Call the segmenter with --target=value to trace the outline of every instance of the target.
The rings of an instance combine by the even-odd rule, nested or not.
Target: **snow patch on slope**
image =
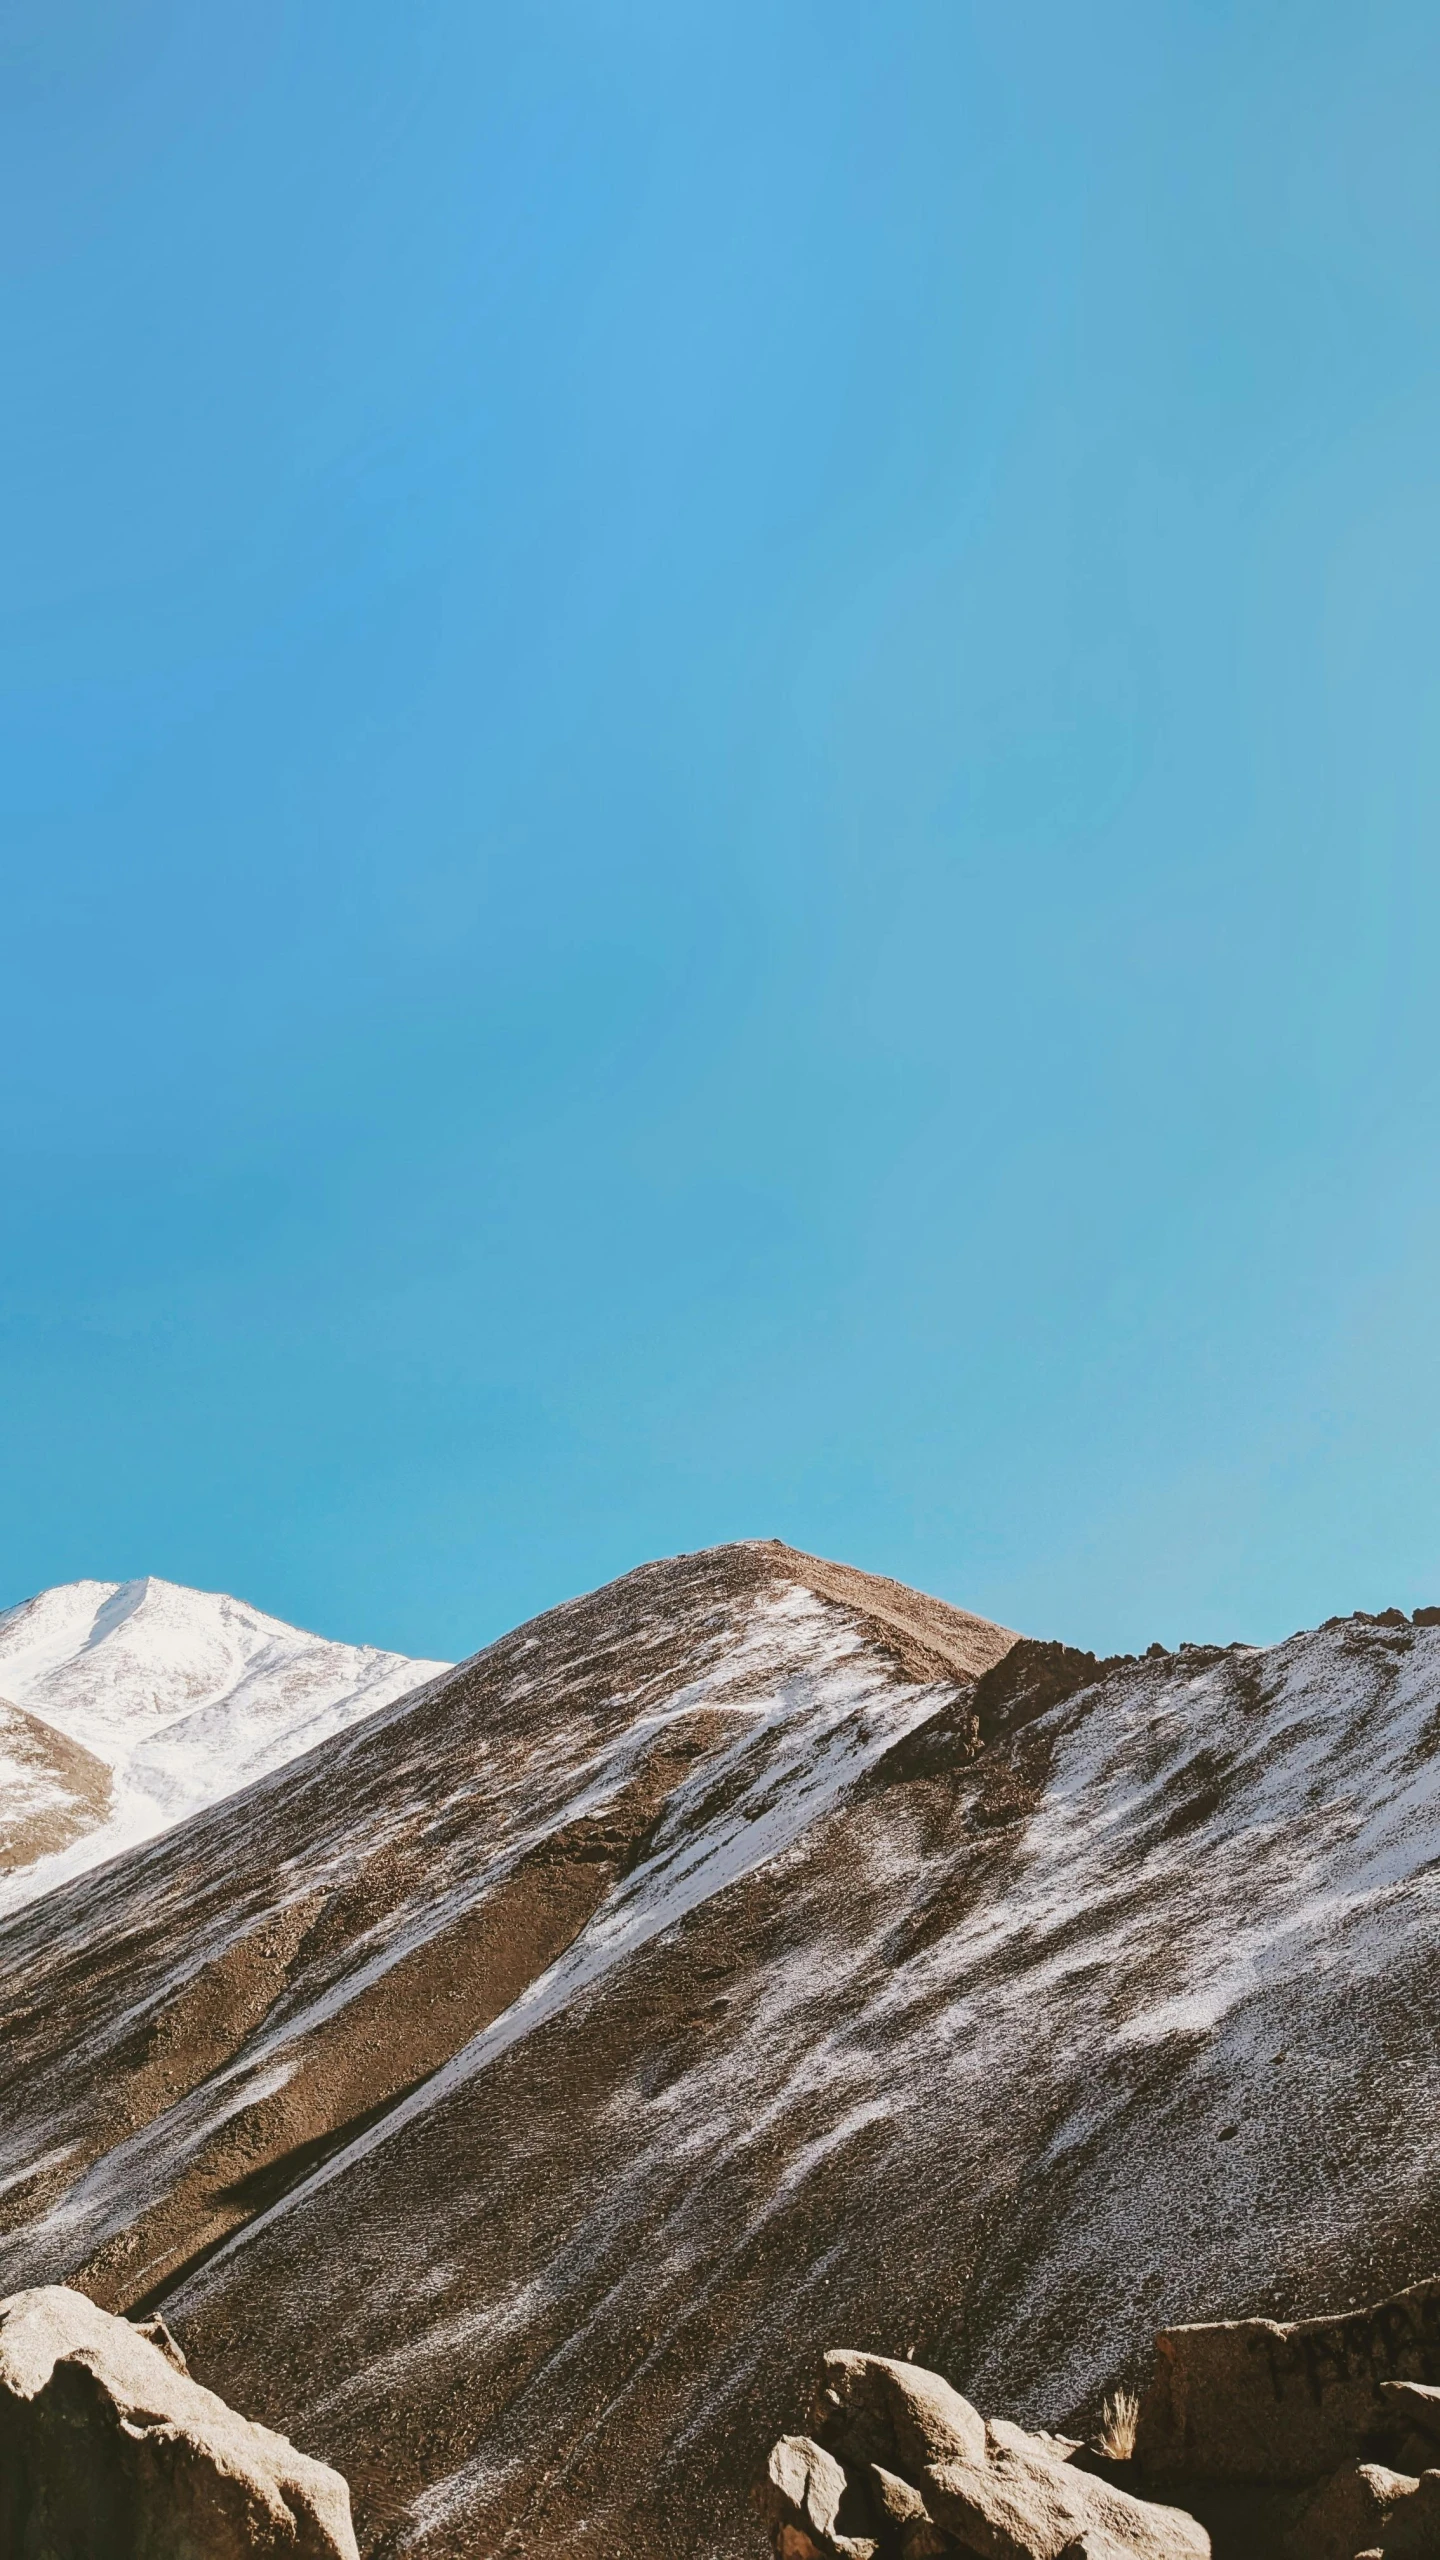
[[[622,1750],[579,1774],[577,1791],[542,1828],[556,1833],[612,1797],[626,1765],[660,1727],[703,1708],[735,1717],[736,1739],[676,1787],[653,1847],[559,1958],[535,1978],[507,2009],[414,2092],[225,2244],[196,2282],[203,2287],[233,2251],[483,2071],[501,2053],[567,2007],[633,1953],[744,1875],[792,1850],[880,1756],[954,1694],[950,1684],[901,1684],[847,1622],[807,1590],[790,1586],[756,1604],[744,1634],[711,1669],[671,1693],[661,1710],[638,1721]],[[347,1975],[328,1995],[288,2021],[272,2042],[262,2039],[235,2076],[263,2069],[276,2044],[291,2044],[350,2002],[361,1983],[390,1967],[442,1924],[433,1906],[417,1929],[399,1932],[379,1959]],[[63,2214],[86,2208],[114,2178],[113,2159],[68,2198]]]

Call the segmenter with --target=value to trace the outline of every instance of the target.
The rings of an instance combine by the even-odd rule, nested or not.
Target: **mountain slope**
[[[79,1582],[44,1592],[0,1615],[0,1696],[15,1713],[0,1725],[0,1910],[11,1908],[228,1793],[450,1666],[316,1638],[224,1595],[196,1592],[151,1577],[125,1584]]]
[[[117,2307],[161,2301],[203,2377],[347,2472],[370,2553],[754,2551],[744,2492],[786,2408],[798,2419],[817,2347],[838,2339],[938,2365],[984,2404],[1063,2422],[1138,2368],[1162,2319],[1334,2308],[1440,2266],[1440,2039],[1431,1987],[1440,1895],[1440,1629],[1351,1620],[1265,1651],[1190,1652],[1107,1664],[942,1613],[772,1545],[656,1565],[521,1630],[430,1689],[0,1928],[6,2032],[0,2160],[12,2230],[0,2246],[0,2288],[68,2276]]]

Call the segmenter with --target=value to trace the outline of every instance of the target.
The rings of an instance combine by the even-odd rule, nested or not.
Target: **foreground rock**
[[[1421,2472],[1440,2466],[1440,2388],[1408,2380],[1384,2380],[1380,2387],[1384,2405],[1394,2424],[1398,2439],[1397,2460],[1403,2470]]]
[[[1156,2379],[1142,2398],[1136,2445],[1137,2466],[1151,2478],[1303,2482],[1355,2462],[1402,2432],[1440,2436],[1434,2410],[1440,2395],[1395,2393],[1386,2388],[1391,2382],[1440,2385],[1440,2279],[1430,2279],[1378,2304],[1335,2317],[1279,2323],[1264,2319],[1189,2325],[1158,2333]]]
[[[1440,2560],[1440,2471],[1429,2471],[1421,2478],[1408,2477],[1378,2463],[1354,2463],[1337,2470],[1308,2502],[1286,2536],[1283,2547],[1285,2560]]]
[[[140,2330],[65,2287],[41,2287],[0,2300],[0,2553],[13,2560],[250,2560],[272,2552],[293,2560],[357,2560],[348,2489],[340,2474],[298,2453],[285,2438],[247,2420],[193,2380],[162,2323]]]
[[[894,2360],[846,2351],[830,2352],[812,2416],[813,2436],[784,2437],[773,2449],[755,2498],[778,2560],[938,2560],[951,2553],[976,2555],[976,2560],[1174,2560],[1209,2560],[1210,2537],[1190,2515],[1151,2503],[1071,2466],[1072,2445],[999,2420],[987,2422],[939,2376]]]

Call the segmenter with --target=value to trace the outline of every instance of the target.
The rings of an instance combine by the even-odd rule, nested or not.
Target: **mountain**
[[[0,1911],[13,1907],[229,1793],[449,1667],[308,1635],[225,1595],[198,1592],[150,1577],[123,1584],[83,1581],[52,1589],[0,1614]]]
[[[1432,1983],[1440,1912],[1440,1626],[1356,1617],[1264,1650],[1236,1646],[1099,1662],[767,1542],[657,1563],[528,1625],[423,1690],[0,1925],[1,2290],[68,2279],[112,2309],[162,2308],[203,2381],[347,2475],[367,2555],[738,2555],[761,2548],[746,2495],[778,2427],[801,2422],[820,2348],[839,2343],[913,2358],[1030,2425],[1070,2425],[1144,2370],[1152,2330],[1175,2320],[1344,2309],[1440,2268],[1440,2045]]]

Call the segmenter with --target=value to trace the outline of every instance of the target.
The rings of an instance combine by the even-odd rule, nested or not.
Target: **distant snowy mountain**
[[[7,1910],[219,1800],[450,1667],[305,1633],[238,1600],[147,1577],[123,1584],[82,1581],[48,1590],[0,1615],[0,1910]]]

